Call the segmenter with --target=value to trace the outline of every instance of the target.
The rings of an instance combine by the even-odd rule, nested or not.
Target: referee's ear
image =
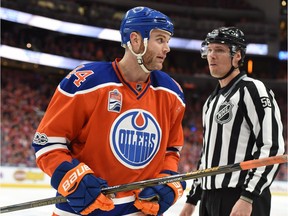
[[[234,67],[236,68],[241,66],[241,60],[242,58],[240,50],[239,50],[234,54],[233,58],[233,62],[232,62]]]

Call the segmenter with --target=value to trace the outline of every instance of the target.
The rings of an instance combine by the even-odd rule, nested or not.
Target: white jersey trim
[[[180,102],[183,106],[184,108],[186,105],[183,101],[179,96],[178,94],[171,90],[167,88],[161,87],[156,87],[156,88],[151,85],[150,84],[150,88],[151,88],[155,91],[160,90],[168,92],[176,96],[176,97]]]
[[[56,214],[60,216],[78,216],[80,215],[72,213],[65,211],[61,210],[55,207],[54,212]]]
[[[135,213],[134,213],[123,215],[124,216],[145,216],[145,214],[141,212],[137,212]]]
[[[122,83],[118,83],[110,82],[112,83],[107,83],[95,86],[96,87],[90,88],[85,90],[77,91],[76,92],[72,94],[67,92],[62,89],[61,88],[59,84],[57,88],[58,90],[58,91],[65,95],[66,96],[70,97],[74,97],[75,95],[84,94],[95,91],[98,89],[105,88],[103,87],[110,86],[123,86],[123,84]]]
[[[133,196],[129,196],[120,198],[112,198],[113,201],[115,205],[118,205],[127,203],[135,201],[135,195],[131,195]],[[78,216],[78,214],[76,214],[68,212],[61,210],[56,207],[55,206],[54,213],[60,216]],[[141,212],[134,212],[136,213],[132,213],[123,215],[124,216],[145,216],[145,214]]]
[[[115,205],[118,205],[127,203],[135,201],[135,195],[130,196],[119,198],[112,198],[113,201]]]
[[[47,152],[57,149],[63,149],[68,150],[67,146],[65,145],[57,144],[53,144],[55,145],[48,146],[43,148],[35,153],[36,158],[38,158],[42,155],[47,153]]]

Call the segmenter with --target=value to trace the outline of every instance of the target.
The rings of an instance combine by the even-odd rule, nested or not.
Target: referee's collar
[[[245,71],[241,71],[238,75],[231,80],[228,85],[222,88],[221,89],[219,82],[218,84],[214,92],[213,91],[213,96],[214,96],[218,94],[228,95],[234,88],[238,82],[242,80],[245,77],[247,77],[247,75]]]

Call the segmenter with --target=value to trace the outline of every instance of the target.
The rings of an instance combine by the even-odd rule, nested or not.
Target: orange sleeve
[[[37,162],[38,167],[51,177],[55,170],[63,161],[67,161],[71,162],[72,160],[72,158],[68,151],[64,151],[54,150],[56,151],[52,151],[38,158],[36,162]]]
[[[175,106],[174,107],[174,113],[173,117],[172,126],[169,133],[169,141],[167,146],[168,148],[165,157],[163,170],[169,170],[177,172],[178,170],[178,165],[180,157],[180,152],[183,146],[184,142],[184,135],[182,126],[182,122],[185,110],[185,106],[184,106],[177,101]],[[174,149],[174,151],[168,150],[170,149]]]
[[[86,108],[87,107],[83,101],[81,96],[68,97],[62,94],[57,90],[56,91],[37,130],[37,132],[46,134],[49,137],[60,137],[64,138],[68,140],[72,140],[76,137],[88,116]],[[36,160],[38,167],[51,177],[55,170],[63,161],[70,161],[71,163],[72,159],[69,149],[57,148],[57,147],[38,156]],[[67,145],[64,143],[60,143],[64,146]],[[42,147],[44,148],[47,146],[43,145]]]
[[[173,152],[170,152],[166,154],[164,164],[163,170],[170,170],[176,172],[178,171],[178,166],[179,158],[178,154],[177,154]]]

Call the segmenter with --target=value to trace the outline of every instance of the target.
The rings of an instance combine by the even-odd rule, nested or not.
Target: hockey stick
[[[101,189],[102,194],[112,194],[118,192],[132,190],[152,186],[170,183],[171,182],[181,181],[209,176],[243,170],[247,170],[252,169],[263,166],[266,166],[288,162],[288,154],[252,160],[242,162],[229,165],[219,166],[201,170],[197,170],[192,172],[159,178],[140,181],[126,184],[113,186]],[[39,200],[22,203],[8,206],[0,207],[0,213],[5,213],[32,208],[55,204],[65,202],[67,201],[65,197],[58,196],[56,197],[48,198]]]

